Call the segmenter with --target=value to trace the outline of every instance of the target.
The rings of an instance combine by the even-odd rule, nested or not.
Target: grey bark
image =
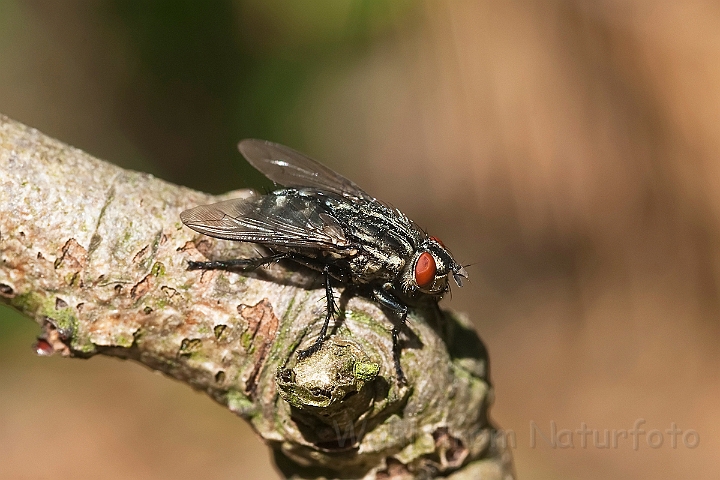
[[[142,173],[123,170],[0,115],[0,297],[42,326],[37,353],[86,358],[100,354],[132,359],[201,390],[250,423],[272,449],[281,472],[292,478],[398,478],[512,479],[511,453],[486,415],[494,397],[487,370],[487,354],[478,336],[461,316],[434,308],[411,312],[402,358],[409,385],[399,386],[393,372],[389,318],[374,302],[343,293],[339,299],[343,312],[323,350],[304,361],[297,361],[295,352],[315,339],[324,314],[324,295],[313,272],[278,265],[250,274],[216,271],[187,271],[187,260],[228,259],[257,254],[254,246],[202,237],[181,225],[179,212],[193,206],[252,193],[243,191],[215,197],[171,184]]]

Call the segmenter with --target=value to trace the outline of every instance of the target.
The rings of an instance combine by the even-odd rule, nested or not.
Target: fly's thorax
[[[349,263],[354,279],[354,283],[365,284],[388,281],[394,281],[403,269],[405,261],[397,255],[384,255],[374,249],[363,249],[363,252],[356,255],[351,258]]]
[[[416,227],[405,215],[375,199],[369,200],[356,199],[352,200],[335,195],[323,193],[322,200],[327,212],[341,224],[346,235],[353,242],[365,247],[376,249],[380,252],[380,256],[394,254],[404,258],[409,257],[424,237],[423,232]]]
[[[393,281],[398,277],[425,236],[404,214],[374,199],[356,199],[352,201],[344,197],[324,192],[313,193],[323,205],[328,215],[332,216],[341,227],[349,245],[356,249],[356,253],[348,256],[353,274],[357,276],[356,283],[368,283],[381,280]]]

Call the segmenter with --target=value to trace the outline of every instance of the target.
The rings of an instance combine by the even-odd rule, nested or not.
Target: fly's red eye
[[[432,255],[428,252],[423,252],[420,256],[415,266],[415,281],[420,288],[425,288],[429,287],[433,284],[436,272],[436,264]]]
[[[54,349],[50,343],[44,339],[38,338],[34,346],[35,353],[39,356],[49,356],[54,353]]]
[[[432,236],[430,236],[430,239],[434,241],[444,248],[446,248],[444,244],[439,238]]]

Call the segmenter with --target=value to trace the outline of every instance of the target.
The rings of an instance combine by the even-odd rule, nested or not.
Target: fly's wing
[[[346,197],[362,199],[371,201],[375,199],[359,188],[356,184],[314,160],[292,149],[276,143],[253,139],[245,139],[238,144],[238,148],[249,163],[275,183],[288,187],[308,187],[320,190],[332,192]]]
[[[264,196],[224,201],[212,205],[200,206],[182,212],[180,216],[184,224],[195,231],[217,238],[262,244],[300,248],[315,248],[336,251],[341,250],[349,244],[340,225],[335,218],[318,208],[313,200],[302,196],[277,195],[271,194]]]

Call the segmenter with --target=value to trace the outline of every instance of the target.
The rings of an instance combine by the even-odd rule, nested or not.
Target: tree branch
[[[187,271],[187,260],[226,259],[255,255],[256,246],[201,237],[183,226],[178,217],[181,210],[222,199],[166,183],[147,174],[123,170],[49,138],[34,130],[0,115],[0,294],[6,303],[35,319],[43,329],[37,344],[37,353],[86,358],[100,353],[132,359],[202,390],[232,411],[248,420],[273,450],[279,467],[288,477],[397,478],[437,477],[505,479],[512,475],[510,454],[486,416],[493,397],[487,374],[487,354],[479,338],[461,317],[431,307],[411,314],[402,359],[410,385],[400,388],[394,377],[389,319],[375,303],[343,292],[339,302],[344,313],[321,352],[297,362],[295,352],[316,338],[324,311],[324,295],[315,273],[277,265],[250,275],[219,271]],[[250,194],[246,190],[223,198]]]

